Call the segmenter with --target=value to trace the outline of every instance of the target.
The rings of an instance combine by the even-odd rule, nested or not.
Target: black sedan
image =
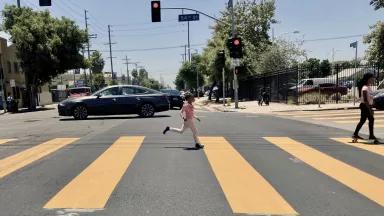
[[[181,96],[181,92],[177,90],[169,89],[162,89],[161,92],[167,94],[170,102],[171,108],[177,107],[181,109],[183,107],[184,101],[183,97]]]
[[[152,117],[155,113],[170,110],[170,104],[167,95],[157,91],[139,86],[121,85],[117,86],[113,86],[107,87],[95,93],[90,96],[70,99],[61,102],[58,106],[59,116],[72,116],[76,119],[80,120],[85,119],[90,115],[109,115],[132,114],[137,114],[143,117]]]

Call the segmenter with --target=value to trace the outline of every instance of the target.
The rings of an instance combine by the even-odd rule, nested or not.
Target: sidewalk
[[[357,109],[359,104],[357,102],[354,107],[353,103],[331,104],[321,104],[320,109],[317,104],[305,105],[292,105],[280,103],[272,103],[268,106],[262,105],[264,106],[259,106],[257,101],[239,102],[239,109],[235,109],[234,104],[235,103],[231,103],[231,106],[226,106],[224,107],[222,103],[218,104],[213,101],[208,101],[208,97],[203,97],[205,98],[196,99],[196,104],[195,102],[197,108],[205,110],[215,112],[213,111],[220,112],[234,112],[262,114],[265,113],[279,112],[300,111],[315,111],[328,110],[351,109]]]
[[[36,110],[32,111],[28,110],[28,108],[19,108],[18,112],[16,113],[11,113],[13,114],[28,113],[32,112],[36,112],[50,110],[57,109],[57,104],[48,104],[50,105],[38,106],[37,105]],[[0,113],[0,115],[10,114],[9,112],[5,113],[4,110],[1,110]]]

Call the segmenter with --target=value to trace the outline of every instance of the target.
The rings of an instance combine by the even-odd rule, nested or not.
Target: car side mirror
[[[95,96],[97,96],[97,100],[98,99],[102,96],[99,94]]]

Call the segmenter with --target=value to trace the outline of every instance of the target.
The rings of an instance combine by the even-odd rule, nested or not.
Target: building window
[[[17,73],[19,72],[19,67],[18,62],[14,62],[14,72]]]
[[[12,73],[12,65],[10,61],[8,61],[7,64],[8,73]]]

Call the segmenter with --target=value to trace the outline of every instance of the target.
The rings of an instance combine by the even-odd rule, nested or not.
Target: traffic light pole
[[[226,87],[225,82],[225,67],[223,67],[222,70],[223,84],[223,106],[225,106],[225,97],[226,99],[225,90]]]
[[[236,73],[235,60],[234,58],[233,61],[233,66],[234,84],[233,82],[234,90],[235,108],[237,109],[239,108],[238,103],[239,103],[238,94],[238,78]],[[231,9],[232,25],[231,24],[232,34],[233,39],[236,35],[235,22],[234,9],[233,4],[233,0],[230,0],[230,4],[229,5]]]

